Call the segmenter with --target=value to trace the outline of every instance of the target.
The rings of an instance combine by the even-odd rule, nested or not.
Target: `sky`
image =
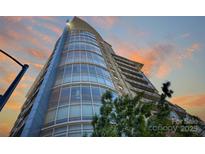
[[[205,53],[204,49],[205,35],[205,17],[119,17],[115,16],[99,17],[95,16],[87,17],[83,16],[82,19],[86,21],[98,31],[105,41],[111,44],[116,54],[144,64],[142,70],[158,90],[161,94],[161,86],[164,81],[171,81],[171,87],[174,91],[173,97],[169,100],[174,104],[181,106],[189,113],[197,116],[205,121]],[[0,113],[0,136],[7,136],[15,121],[26,98],[26,94],[43,66],[52,52],[55,43],[63,31],[67,19],[72,20],[73,17],[46,17],[42,16],[34,17],[29,16],[23,17],[6,17],[0,16],[0,48],[13,56],[23,63],[29,64],[29,68],[25,75],[22,79],[2,111]],[[21,69],[18,65],[0,53],[0,94],[3,94],[18,73]]]

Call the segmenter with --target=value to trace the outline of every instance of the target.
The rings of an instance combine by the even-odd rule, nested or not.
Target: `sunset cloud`
[[[37,70],[41,70],[43,67],[43,65],[41,64],[33,64],[33,65]]]
[[[111,44],[115,44],[113,46],[115,52],[120,55],[125,56],[133,60],[144,64],[143,70],[146,75],[151,76],[155,76],[158,78],[163,78],[170,74],[174,69],[177,69],[182,67],[183,65],[183,61],[191,59],[193,55],[194,54],[199,51],[200,47],[201,47],[199,43],[193,43],[189,46],[181,49],[178,45],[171,43],[160,43],[144,48],[140,48],[136,45],[123,41],[115,37],[111,37],[110,40]]]
[[[0,39],[0,46],[7,50],[11,50],[12,51],[19,50],[17,51],[22,53],[20,54],[27,55],[36,56],[36,58],[44,59],[48,57],[49,53],[51,53],[52,49],[50,48],[54,43],[55,38],[54,40],[48,33],[41,33],[43,32],[37,30],[36,27],[38,25],[44,26],[44,28],[59,34],[60,34],[60,28],[59,28],[54,25],[48,23],[46,24],[42,21],[45,20],[51,20],[51,17],[47,18],[45,17],[39,18],[41,17],[16,17],[3,17],[5,18],[1,18],[1,25],[0,34],[1,32]],[[25,22],[30,22],[31,24],[29,25],[25,24]],[[42,19],[39,22],[38,19]]]
[[[6,122],[2,122],[4,123],[0,123],[0,136],[4,137],[8,136],[10,129],[10,124]]]
[[[26,50],[32,55],[30,56],[33,56],[40,59],[45,59],[45,61],[47,57],[48,59],[48,54],[47,54],[44,52],[33,48],[30,48]]]
[[[205,113],[204,115],[205,107],[205,93],[200,93],[202,94],[196,94],[180,96],[174,97],[170,100],[171,102],[180,106],[187,110],[188,112],[194,115],[196,115],[203,119],[205,122]]]
[[[205,108],[205,93],[201,93],[203,94],[197,94],[182,96],[174,97],[170,100],[173,102],[183,107],[188,108],[198,107],[201,108]]]
[[[170,74],[173,69],[176,69],[181,67],[183,62],[184,61],[192,58],[193,54],[199,50],[200,46],[200,45],[196,43],[192,43],[189,47],[182,49],[182,51],[174,44],[158,44],[154,46],[149,49],[145,49],[137,51],[135,51],[139,53],[137,54],[142,54],[143,59],[138,59],[135,54],[131,55],[130,59],[142,61],[145,65],[145,71],[148,75],[152,75],[155,74],[155,76],[159,78],[163,78],[169,74]]]

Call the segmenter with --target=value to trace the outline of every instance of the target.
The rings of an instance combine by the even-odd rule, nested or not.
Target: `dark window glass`
[[[50,95],[49,104],[49,108],[56,107],[58,103],[58,100],[60,92],[60,88],[56,88],[53,90],[52,91]]]
[[[107,90],[103,88],[99,88],[101,89],[101,95],[103,95],[106,91]]]
[[[89,70],[90,74],[96,74],[96,71],[94,66],[90,65],[89,66]]]
[[[82,116],[86,118],[82,118],[85,119],[87,118],[85,117],[92,117],[93,113],[92,105],[83,104],[82,109]]]
[[[66,60],[67,54],[68,53],[64,53],[61,57],[60,65],[64,65]]]
[[[81,73],[84,74],[88,74],[88,65],[86,64],[81,64]]]
[[[68,87],[64,87],[63,89],[62,87],[60,100],[59,104],[68,104],[69,103],[70,93],[70,88]]]
[[[46,116],[45,123],[47,124],[53,122],[55,118],[56,110],[52,110],[48,111]]]
[[[75,64],[74,63],[73,68],[72,81],[75,82],[76,81],[80,81],[80,64]]]
[[[80,120],[81,118],[81,106],[79,105],[71,105],[70,108],[70,113],[69,120],[71,121]]]
[[[74,64],[73,67],[73,73],[78,74],[80,74],[80,65],[78,64]]]
[[[88,62],[92,63],[93,62],[92,53],[91,52],[87,52],[87,56]]]
[[[74,52],[69,52],[68,55],[67,59],[67,63],[72,63],[74,60],[73,56]]]
[[[96,71],[98,75],[103,76],[103,73],[102,68],[96,67]]]
[[[68,65],[65,69],[64,82],[64,83],[67,82],[71,82],[71,77],[72,69],[72,65]]]
[[[90,87],[82,87],[82,102],[85,103],[91,103],[91,94]]]
[[[100,111],[101,105],[95,105],[95,112],[94,110],[95,114],[99,115],[100,113]]]
[[[81,52],[81,60],[82,62],[86,62],[86,51],[82,51],[84,52]]]
[[[58,108],[58,110],[56,119],[56,123],[59,123],[66,122],[68,118],[68,107],[66,106],[67,107],[62,107]]]
[[[77,51],[73,53],[75,54],[74,58],[75,56],[75,61],[78,62],[80,62],[80,57],[81,59],[80,52],[81,51]]]
[[[92,87],[92,91],[93,103],[100,103],[101,99],[101,95],[100,90],[98,87]]]
[[[63,68],[60,68],[57,70],[56,77],[55,85],[61,84],[62,82],[64,70]]]
[[[72,87],[71,96],[71,104],[73,104],[80,103],[81,97],[81,92],[80,87]]]

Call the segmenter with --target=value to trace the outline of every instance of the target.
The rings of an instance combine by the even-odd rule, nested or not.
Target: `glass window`
[[[60,91],[60,88],[54,88],[56,89],[52,90],[50,95],[48,108],[52,108],[57,106],[58,102],[59,95]]]
[[[72,69],[72,65],[68,65],[67,67],[66,65],[64,79],[64,83],[69,82],[71,82],[71,77]]]
[[[64,53],[61,57],[60,65],[64,65],[66,60],[67,54],[68,53]]]
[[[90,74],[96,74],[95,66],[89,65],[89,70]]]
[[[73,73],[78,74],[80,73],[80,64],[74,64],[73,67]]]
[[[94,127],[90,124],[83,124],[83,129],[86,130],[92,130],[93,128]]]
[[[109,72],[104,69],[101,69],[102,73],[102,75],[108,77],[106,78],[110,78],[110,76]]]
[[[111,87],[115,87],[114,86],[111,80],[107,78],[105,78],[106,85]]]
[[[91,52],[87,52],[88,63],[89,62],[93,62],[92,53]]]
[[[89,75],[84,73],[85,74],[81,74],[81,81],[89,81]]]
[[[82,102],[85,103],[91,103],[91,94],[90,87],[82,87]]]
[[[86,52],[84,51],[82,52],[81,53],[81,62],[86,62]]]
[[[47,124],[53,122],[55,117],[56,111],[57,110],[51,110],[49,111],[48,111],[46,116],[45,123]]]
[[[95,110],[96,111],[94,111],[97,116],[98,114],[99,116],[100,112],[101,105],[96,105],[94,106]]]
[[[80,62],[81,58],[80,60],[81,56],[80,55],[80,51],[75,51],[74,54],[74,58],[75,62]]]
[[[63,68],[59,68],[56,73],[56,78],[55,85],[61,84],[62,82],[64,70]]]
[[[81,64],[81,73],[84,74],[88,74],[88,65],[86,64]]]
[[[101,103],[101,95],[99,87],[92,87],[92,91],[93,103]]]
[[[65,133],[67,132],[67,126],[63,126],[61,127],[55,128],[54,135]]]
[[[66,137],[66,133],[61,133],[63,134],[56,134],[55,137]]]
[[[68,136],[71,137],[81,137],[82,136],[80,131],[78,132],[69,132]]]
[[[96,67],[96,71],[98,75],[103,76],[103,73],[102,68]]]
[[[87,117],[92,117],[93,116],[93,112],[92,105],[83,104],[82,109],[82,116],[86,118]]]
[[[70,116],[70,121],[79,120],[81,119],[81,106],[79,105],[71,105],[70,108],[70,114],[69,118]]]
[[[93,55],[92,53],[94,63],[97,64],[99,61],[99,56],[98,55],[93,53]]]
[[[73,82],[80,81],[80,64],[74,64],[73,67],[72,80]]]
[[[89,79],[91,82],[98,82],[96,74],[90,74]]]
[[[101,90],[101,97],[106,91],[106,89],[102,88],[100,88]]]
[[[69,132],[72,131],[80,131],[81,129],[81,125],[79,124],[75,124],[73,125],[69,125]]]
[[[71,50],[69,51],[74,50],[86,50],[95,52],[99,54],[101,54],[100,48],[92,44],[84,42],[73,42],[69,44],[68,50]]]
[[[53,129],[48,129],[50,130],[47,129],[42,131],[41,130],[40,136],[47,137],[53,136],[52,135]]]
[[[56,121],[58,123],[59,122],[63,122],[67,121],[68,115],[68,107],[62,107],[58,108],[58,109]]]
[[[66,62],[69,63],[73,63],[74,61],[74,56],[73,58],[74,52],[68,52],[68,56]]]
[[[101,84],[106,84],[104,78],[102,76],[98,76],[98,82]]]
[[[70,92],[70,88],[69,87],[65,87],[61,89],[61,93],[59,105],[60,103],[60,105],[63,104],[61,105],[65,104],[69,104]]]
[[[81,99],[81,91],[80,87],[72,87],[71,96],[71,104],[73,104],[80,103]]]

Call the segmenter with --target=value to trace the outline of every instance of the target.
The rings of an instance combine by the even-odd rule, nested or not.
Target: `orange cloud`
[[[164,63],[160,65],[156,73],[156,75],[158,78],[162,78],[169,74],[171,71],[171,67],[170,69],[169,64]]]
[[[30,56],[33,56],[40,59],[45,59],[49,56],[47,55],[46,54],[46,53],[33,48],[30,48],[26,50],[32,55]]]
[[[5,106],[5,108],[16,112],[21,108],[22,104],[23,103],[25,99],[26,93],[30,87],[31,84],[34,80],[34,78],[28,75],[25,75],[20,82],[12,94],[7,103]],[[6,74],[6,75],[2,80],[3,82],[7,82],[9,86],[13,80],[16,76],[16,74],[14,73],[9,73],[11,74]],[[3,91],[2,89],[2,93],[5,92],[6,87]],[[20,102],[22,103],[19,103]]]
[[[33,23],[39,26],[44,27],[44,28],[49,30],[57,34],[58,35],[60,35],[62,32],[62,28],[56,26],[56,25],[49,23],[40,22],[36,21],[33,21]]]
[[[6,104],[5,108],[15,111],[19,111],[22,105],[22,104],[12,101],[10,101]]]
[[[54,43],[53,38],[33,28],[34,27],[38,24],[42,23],[39,21],[37,22],[38,17],[29,17],[31,18],[23,17],[19,18],[13,17],[6,17],[1,19],[2,23],[2,25],[0,31],[1,34],[0,39],[0,46],[9,51],[15,51],[17,50],[22,53],[19,54],[25,53],[32,56],[37,56],[37,58],[43,58],[41,59],[47,58],[49,52],[51,52],[51,49],[46,46],[45,43],[49,44],[49,45]],[[47,23],[44,28],[51,29],[55,32],[59,33],[60,29],[57,27],[51,24],[50,23],[50,27]],[[24,20],[32,23],[29,26],[20,21],[22,21],[23,20]],[[23,44],[21,43],[25,44],[27,45],[21,45]],[[39,54],[38,50],[39,51],[41,52]]]
[[[177,104],[186,108],[201,107],[199,108],[204,107],[205,109],[205,93],[203,94],[198,94],[192,95],[182,96],[174,97],[170,100],[173,102]]]
[[[196,94],[183,96],[173,97],[170,101],[182,107],[188,111],[190,113],[194,115],[196,115],[201,118],[205,121],[205,93],[201,93],[203,94]]]
[[[117,54],[125,56],[133,60],[144,64],[143,70],[146,75],[151,76],[155,76],[158,78],[163,78],[170,74],[173,70],[174,69],[182,67],[182,64],[184,60],[191,59],[194,53],[199,51],[200,47],[200,44],[196,43],[191,44],[189,47],[183,49],[179,49],[181,48],[175,44],[171,44],[166,43],[156,44],[152,46],[145,48],[139,48],[136,46],[127,42],[122,41],[115,37],[112,37],[110,40],[111,44],[113,44],[114,50]]]
[[[48,24],[46,24],[45,27],[50,30],[54,32],[59,35],[62,33],[62,29],[61,29],[58,27],[54,25]]]
[[[35,79],[35,78],[27,74],[23,76],[22,80],[25,81],[29,81],[33,82]]]
[[[3,77],[2,81],[5,83],[6,83],[10,84],[15,78],[17,75],[16,73],[10,72],[6,72]],[[4,67],[4,69],[5,69],[5,68]]]
[[[41,70],[43,66],[42,64],[33,64],[33,65],[37,70]]]
[[[8,136],[10,129],[10,125],[8,123],[4,122],[2,123],[0,123],[0,136],[4,137]]]

